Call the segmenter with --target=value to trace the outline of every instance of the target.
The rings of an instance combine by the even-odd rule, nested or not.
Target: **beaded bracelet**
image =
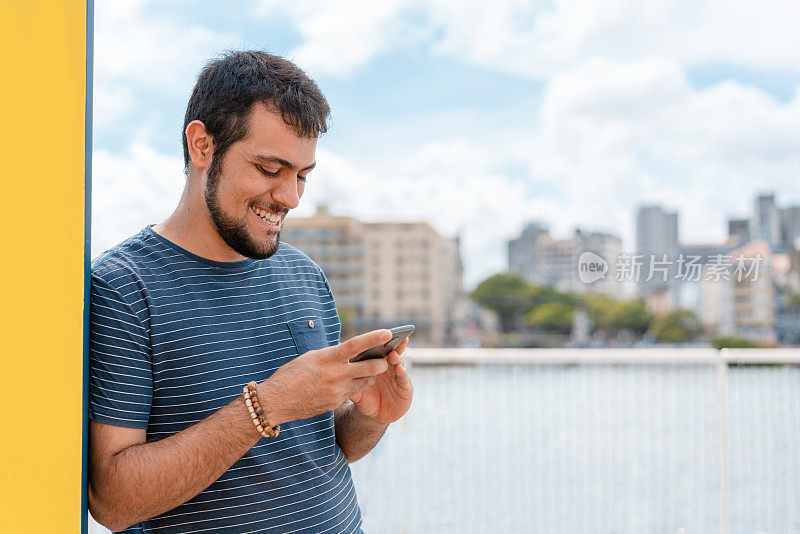
[[[257,382],[251,381],[243,388],[243,392],[246,404],[254,424],[261,435],[265,437],[277,437],[280,430],[280,425],[271,426],[267,423],[257,397]]]

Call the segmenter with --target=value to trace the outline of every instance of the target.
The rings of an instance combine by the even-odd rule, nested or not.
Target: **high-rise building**
[[[730,236],[726,242],[720,243],[689,244],[681,245],[674,282],[670,291],[674,297],[672,305],[692,310],[698,317],[709,332],[730,335],[729,331],[734,323],[732,287],[728,281],[733,261],[733,251],[742,244],[736,236]]]
[[[753,212],[749,219],[729,219],[728,224],[728,240],[724,243],[705,245],[685,245],[681,247],[681,257],[689,269],[695,268],[698,277],[681,278],[676,285],[679,305],[693,310],[701,320],[709,334],[746,337],[762,343],[795,343],[800,341],[800,320],[795,309],[785,303],[800,289],[800,207],[777,208],[774,194],[763,194],[754,199]],[[740,258],[759,257],[758,276],[750,274],[742,279],[737,272]]]
[[[742,244],[750,240],[750,221],[747,219],[728,219],[728,237],[733,239],[740,244]]]
[[[765,240],[772,250],[776,249],[780,242],[780,219],[778,210],[775,201],[775,195],[771,193],[757,196],[754,202],[753,211],[750,221],[750,238],[754,240],[761,239]]]
[[[779,304],[785,300],[784,296],[797,286],[797,272],[788,254],[774,254],[765,240],[760,239],[747,242],[739,247],[731,246],[732,241],[715,246],[709,245],[687,245],[683,249],[684,258],[698,258],[694,274],[679,281],[680,305],[695,312],[709,335],[744,337],[763,344],[771,344],[800,338],[800,323],[788,313],[781,318]]]
[[[557,239],[552,237],[544,226],[538,223],[532,223],[525,227],[521,236],[509,242],[508,250],[510,271],[518,273],[531,283],[547,286],[563,291],[578,293],[600,293],[616,297],[621,296],[622,288],[615,276],[614,266],[621,251],[621,240],[617,237],[603,232],[588,232],[577,228],[568,239]],[[604,278],[588,284],[580,281],[578,274],[578,261],[581,254],[587,251],[594,252],[602,257],[609,265],[609,270]]]
[[[788,253],[792,250],[800,250],[800,206],[777,207],[774,193],[766,193],[755,197],[753,204],[753,211],[749,219],[730,219],[728,223],[729,237],[738,237],[741,244],[753,240],[763,239],[774,253]]]
[[[544,224],[537,222],[532,222],[526,225],[519,237],[508,242],[508,255],[509,271],[516,273],[532,282],[537,280],[538,274],[536,251],[536,245],[539,237],[548,235],[548,229]]]
[[[332,215],[325,206],[319,206],[315,215],[309,218],[286,218],[282,239],[309,255],[322,269],[330,283],[342,320],[344,338],[376,328],[387,328],[413,322],[417,328],[413,338],[417,343],[437,346],[458,344],[456,333],[460,327],[460,301],[463,297],[462,274],[459,240],[442,237],[426,222],[363,222],[351,217]]]
[[[776,275],[778,282],[778,290],[776,296],[777,309],[775,318],[776,322],[775,328],[779,344],[800,345],[800,303],[797,298],[800,294],[800,246],[796,246],[785,253],[783,262],[777,262]]]
[[[791,249],[800,250],[800,206],[793,206],[779,209],[779,215],[781,230],[780,235],[783,246],[782,249],[787,250]]]
[[[641,269],[637,283],[640,295],[646,297],[650,294],[663,292],[668,290],[672,287],[677,267],[677,260],[680,250],[680,245],[678,239],[678,216],[676,212],[665,212],[661,206],[644,206],[639,208],[636,220],[636,255],[641,263]]]
[[[755,240],[731,252],[735,263],[737,257],[742,256],[746,258],[760,258],[757,273],[755,269],[743,271],[744,276],[738,276],[732,272],[731,282],[733,301],[733,325],[732,334],[746,337],[770,344],[776,342],[775,323],[776,261],[777,257],[772,254],[767,243],[761,240]]]

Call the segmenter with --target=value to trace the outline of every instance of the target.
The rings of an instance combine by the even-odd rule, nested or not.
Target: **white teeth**
[[[280,216],[253,206],[253,211],[260,217],[274,226],[280,226]]]

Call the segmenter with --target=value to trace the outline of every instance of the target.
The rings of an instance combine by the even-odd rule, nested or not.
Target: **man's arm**
[[[198,423],[164,439],[145,444],[146,430],[126,428],[90,421],[89,452],[89,506],[94,519],[113,530],[119,530],[173,509],[198,494],[214,482],[251,448],[261,437],[251,419],[242,397],[238,396],[227,405]],[[370,347],[387,342],[391,337],[389,330],[376,330],[356,337],[335,346],[309,351],[278,368],[268,379],[258,384],[258,397],[267,421],[273,425],[311,417],[334,409],[376,380],[375,376],[385,371],[389,365],[383,360],[370,360],[349,364],[350,358]]]
[[[117,531],[170,510],[194,497],[214,482],[262,438],[251,419],[242,396],[237,396],[234,400],[202,421],[164,439],[145,444],[145,429],[122,428],[90,420],[90,457],[88,494],[90,511],[96,520],[113,531]]]
[[[353,463],[368,453],[378,442],[388,427],[388,423],[382,423],[360,413],[355,407],[352,401],[348,401],[334,410],[334,418],[336,441],[349,463]]]

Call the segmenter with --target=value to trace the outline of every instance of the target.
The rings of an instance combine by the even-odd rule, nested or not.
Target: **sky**
[[[228,50],[260,49],[292,59],[317,82],[333,109],[329,131],[318,141],[316,164],[299,207],[288,216],[310,216],[318,203],[326,203],[334,213],[369,220],[424,220],[446,237],[460,236],[467,288],[507,267],[506,244],[529,221],[545,222],[555,237],[566,237],[577,228],[614,233],[623,240],[623,250],[633,251],[637,207],[656,203],[679,213],[681,241],[689,243],[723,241],[728,218],[749,216],[755,194],[774,191],[779,206],[800,205],[800,5],[797,1],[559,0],[552,2],[437,0],[324,2],[310,0],[233,2],[97,0],[95,4],[92,212],[92,256],[168,216],[177,204],[184,182],[181,142],[184,109],[202,65]]]

